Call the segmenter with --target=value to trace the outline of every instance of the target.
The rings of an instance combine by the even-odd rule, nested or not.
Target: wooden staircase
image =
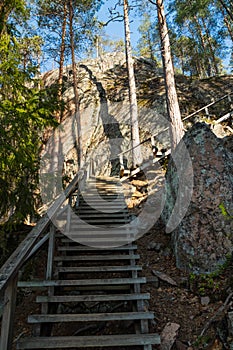
[[[140,276],[142,269],[137,263],[139,257],[136,244],[132,243],[136,237],[136,229],[129,226],[130,218],[121,188],[118,180],[104,177],[97,180],[90,179],[86,189],[82,196],[77,196],[70,200],[73,204],[73,210],[68,209],[59,215],[57,220],[64,223],[66,235],[58,231],[54,234],[53,230],[50,232],[46,281],[18,281],[18,287],[46,288],[47,292],[37,297],[36,302],[41,305],[41,314],[28,315],[28,323],[32,325],[32,336],[28,338],[22,338],[17,341],[16,349],[80,349],[85,348],[104,349],[139,349],[152,350],[152,346],[161,342],[158,334],[151,334],[149,330],[150,322],[154,319],[154,314],[145,308],[151,295],[141,292],[141,285],[146,283],[146,279]],[[74,215],[75,211],[78,215],[79,219]]]

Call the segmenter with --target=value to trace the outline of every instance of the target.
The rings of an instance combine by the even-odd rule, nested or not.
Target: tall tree
[[[17,16],[21,16],[19,17],[25,16],[26,12],[26,7],[25,0],[2,0],[2,1],[0,4],[0,35],[6,30],[6,26],[7,22],[9,16],[13,13]]]
[[[157,5],[157,10],[158,20],[161,45],[161,51],[163,64],[165,85],[166,91],[167,109],[168,117],[170,124],[170,130],[171,146],[172,150],[174,150],[184,134],[184,128],[182,123],[180,110],[178,100],[175,83],[174,71],[171,53],[169,34],[165,15],[164,4],[163,0],[156,0],[156,3],[151,0],[148,1]]]
[[[133,155],[133,167],[139,166],[142,162],[142,157],[141,153],[139,132],[138,115],[137,97],[136,92],[136,87],[134,71],[134,63],[132,55],[131,40],[130,36],[129,13],[129,9],[128,0],[124,0],[123,4],[124,12],[124,20],[125,36],[125,40],[126,58],[128,74],[129,86],[130,113],[131,119],[131,124]]]
[[[221,5],[225,10],[229,16],[232,21],[233,21],[233,6],[232,1],[230,1],[218,0]]]
[[[6,33],[1,35],[0,40],[0,50],[1,54],[0,69],[0,196],[1,200],[0,205],[0,215],[6,219],[9,218],[11,222],[22,222],[27,215],[34,212],[34,207],[35,191],[38,182],[39,150],[41,146],[41,135],[44,127],[50,125],[55,125],[53,114],[56,107],[56,94],[54,95],[52,91],[47,91],[37,88],[37,79],[36,81],[37,70],[33,58],[33,52],[28,53],[27,62],[24,62],[22,55],[22,45],[13,34],[13,28],[10,35]]]
[[[68,8],[69,10],[69,27],[70,43],[71,53],[72,63],[73,85],[74,96],[75,110],[75,114],[77,123],[78,139],[78,155],[79,169],[82,165],[83,160],[82,149],[82,145],[81,124],[79,102],[79,97],[77,81],[77,72],[75,56],[75,46],[74,39],[73,24],[74,14],[73,1],[69,0]]]
[[[226,37],[227,31],[224,27],[224,22],[222,13],[219,10],[219,5],[218,1],[213,3],[209,0],[192,0],[188,2],[175,0],[173,3],[173,8],[175,12],[175,24],[176,22],[178,36],[187,36],[195,42],[195,50],[199,54],[194,58],[198,60],[197,65],[199,67],[198,72],[198,76],[201,78],[208,76],[217,75],[221,73],[222,65],[221,60],[224,56],[224,42]]]
[[[149,14],[144,12],[143,14],[142,21],[139,27],[139,32],[140,36],[137,47],[141,56],[146,57],[151,59],[151,60],[156,62],[157,60],[157,55],[159,43],[159,35],[155,23],[151,21],[151,18]]]

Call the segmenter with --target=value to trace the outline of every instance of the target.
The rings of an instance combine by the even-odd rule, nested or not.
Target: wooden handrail
[[[69,196],[75,188],[79,180],[83,175],[83,171],[80,171],[64,191],[55,201],[50,207],[45,215],[39,220],[37,224],[30,232],[27,236],[20,244],[0,269],[0,293],[6,288],[9,281],[16,276],[19,270],[24,263],[27,258],[31,253],[38,239],[45,231],[48,227],[52,218],[53,218],[57,211],[63,203]]]
[[[233,95],[233,93],[228,93],[230,94],[227,94],[223,96],[217,100],[210,103],[205,106],[194,112],[182,119],[182,120],[186,120],[192,117],[201,111],[211,106],[212,106],[217,103],[230,96]]]
[[[182,121],[186,120],[192,117],[197,114],[201,111],[206,109],[207,108],[216,104],[226,98],[229,98],[229,96],[233,95],[233,91],[232,93],[227,94],[223,96],[217,100],[210,103],[206,105],[198,110],[187,116],[182,119]],[[170,129],[168,127],[163,130],[155,134],[144,140],[137,145],[128,149],[127,150],[122,152],[116,155],[119,157],[131,151],[137,147],[138,147],[143,144],[151,140],[151,138],[154,138]]]

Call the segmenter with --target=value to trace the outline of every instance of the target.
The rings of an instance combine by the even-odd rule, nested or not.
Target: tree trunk
[[[67,5],[65,1],[64,3],[63,10],[63,14],[62,33],[61,43],[60,52],[59,68],[58,87],[59,87],[58,94],[58,99],[61,104],[62,100],[62,96],[63,78],[64,61],[65,47],[66,27],[67,23]],[[60,106],[59,119],[60,124],[62,122],[63,114],[63,108],[64,107]]]
[[[202,49],[203,47],[204,58],[205,70],[208,77],[212,76],[211,75],[210,72],[211,62],[207,54],[206,45],[206,44],[202,31],[202,29],[198,20],[197,16],[194,16],[194,20],[196,24],[197,30],[198,33],[201,41]]]
[[[227,5],[227,4],[224,3],[224,1],[220,0],[219,1],[222,6],[226,11],[232,21],[233,21],[233,14],[231,10]]]
[[[69,0],[69,24],[70,38],[70,42],[72,61],[73,81],[74,98],[75,108],[75,113],[77,125],[78,141],[77,149],[78,155],[78,161],[79,169],[81,168],[83,161],[82,157],[83,157],[82,147],[81,122],[79,106],[79,95],[77,85],[77,72],[75,58],[75,47],[74,43],[73,22],[73,16],[74,18],[73,9],[73,4],[72,0]]]
[[[172,151],[174,150],[184,134],[184,128],[182,123],[180,110],[178,100],[175,83],[174,71],[171,54],[170,44],[168,31],[163,4],[163,0],[156,0],[158,16],[159,28],[161,43],[161,48],[163,65],[165,82],[166,93],[167,107],[168,119],[170,123],[170,128],[171,147]]]
[[[133,151],[132,149],[133,159],[133,168],[138,166],[142,163],[141,146],[135,147],[140,144],[139,130],[138,119],[138,109],[137,104],[136,87],[134,71],[131,45],[130,34],[129,18],[128,13],[128,0],[124,0],[124,20],[125,36],[126,58],[128,74],[129,86],[130,113],[131,121],[132,143]]]
[[[211,37],[209,31],[205,22],[204,18],[202,18],[202,21],[203,27],[205,30],[208,44],[209,48],[210,54],[212,58],[213,63],[215,72],[216,75],[220,75],[219,74],[218,64],[214,53],[214,49],[211,41]]]
[[[228,32],[231,38],[231,39],[233,43],[233,31],[230,23],[229,22],[229,21],[226,15],[223,13],[224,19],[225,24],[228,30]]]

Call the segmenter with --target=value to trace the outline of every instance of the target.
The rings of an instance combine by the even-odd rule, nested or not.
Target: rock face
[[[193,171],[193,191],[190,204],[184,217],[180,224],[176,227],[172,233],[173,248],[176,259],[177,267],[196,273],[207,273],[215,270],[226,260],[226,256],[232,252],[233,248],[233,200],[232,196],[233,182],[233,153],[224,147],[223,141],[215,136],[207,125],[203,123],[197,123],[187,132],[183,140],[189,153],[191,159]],[[179,180],[177,178],[175,166],[172,160],[168,167],[166,176],[167,186],[166,203],[163,214],[163,217],[167,223],[177,198]]]
[[[93,158],[97,164],[97,174],[115,175],[119,173],[119,165],[118,154],[127,151],[131,146],[131,132],[130,109],[128,93],[128,79],[124,53],[106,53],[97,59],[87,59],[77,63],[77,84],[80,101],[81,134],[83,155],[83,163],[88,162]],[[140,141],[146,140],[152,135],[156,135],[155,142],[159,150],[163,148],[170,149],[170,143],[169,132],[167,128],[169,124],[166,117],[166,98],[163,75],[160,69],[146,58],[134,58],[134,67],[136,79],[139,116],[139,125]],[[231,86],[233,82],[233,76],[220,77],[215,80],[211,79],[198,82],[182,76],[177,76],[176,80],[180,106],[183,117],[212,101],[212,98],[218,98],[231,91]],[[70,119],[74,116],[75,106],[74,107],[73,73],[71,66],[66,66],[63,73],[63,96],[65,107],[63,120]],[[44,86],[50,86],[57,83],[59,71],[55,69],[47,72],[43,75]],[[147,142],[142,145],[143,160],[147,160],[152,154],[151,142]],[[230,107],[225,100],[215,108],[215,114],[228,112]],[[132,163],[131,152],[125,152],[123,162],[129,169]],[[188,119],[187,127],[192,124],[193,119]],[[70,136],[73,137],[73,131]]]
[[[119,164],[118,154],[126,151],[131,148],[131,131],[130,108],[128,93],[128,80],[125,59],[125,55],[120,53],[115,54],[111,53],[104,56],[100,59],[90,59],[82,61],[77,64],[77,76],[79,96],[80,97],[81,133],[83,156],[83,161],[88,163],[90,159],[94,159],[96,164],[96,174],[114,175],[119,174]],[[166,110],[165,101],[165,91],[163,85],[159,90],[154,97],[154,91],[153,84],[162,84],[163,79],[154,65],[144,59],[135,59],[135,69],[141,79],[137,79],[138,83],[139,96],[138,96],[140,139],[145,140],[153,134],[159,133],[156,141],[158,148],[170,148],[169,133],[167,129],[168,123],[165,117]],[[63,120],[73,118],[75,109],[74,102],[73,82],[72,77],[73,72],[71,66],[67,66],[63,75],[64,90],[63,97],[65,105]],[[58,69],[43,74],[43,78],[45,86],[49,86],[56,83],[58,78]],[[146,160],[152,155],[152,150],[150,142],[142,145],[142,151],[143,159]],[[131,152],[126,152],[123,160],[126,167],[130,167],[132,162]],[[147,76],[150,81],[146,82]]]

